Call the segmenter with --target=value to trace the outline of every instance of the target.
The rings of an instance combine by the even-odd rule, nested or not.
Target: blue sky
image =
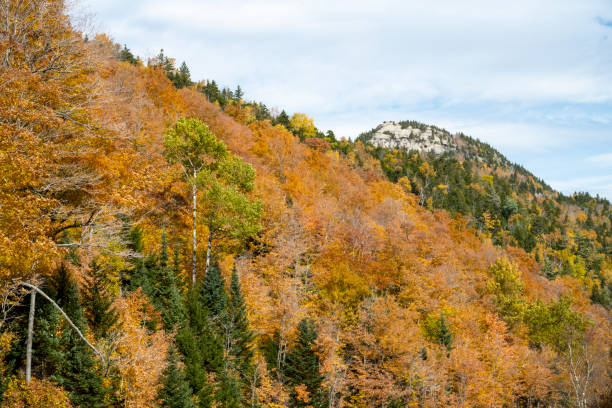
[[[562,192],[587,191],[612,199],[612,0],[517,0],[510,2],[480,0],[378,1],[318,0],[305,1],[283,0],[82,0],[82,6],[95,15],[96,28],[145,58],[158,54],[160,47],[179,62],[186,61],[194,79],[210,78],[233,88],[240,83],[248,98],[291,112],[306,112],[322,130],[333,129],[338,136],[353,137],[385,120],[416,120],[441,126],[452,132],[461,131],[491,144]]]

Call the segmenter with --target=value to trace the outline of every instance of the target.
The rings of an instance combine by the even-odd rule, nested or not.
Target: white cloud
[[[612,167],[612,152],[608,153],[606,153],[594,155],[587,158],[586,160],[587,162],[602,166],[608,167]]]
[[[307,112],[322,129],[334,129],[338,135],[354,136],[388,119],[416,119],[471,134],[493,144],[518,162],[531,162],[535,154],[554,166],[555,154],[575,149],[578,143],[592,144],[595,152],[610,146],[610,141],[601,135],[612,125],[612,38],[612,27],[606,24],[612,17],[612,3],[608,0],[518,0],[511,2],[436,0],[425,2],[418,0],[309,0],[84,0],[92,11],[97,11],[102,26],[117,42],[125,43],[140,56],[153,56],[162,48],[180,62],[186,60],[194,78],[213,78],[223,85],[234,87],[239,83],[250,98],[294,112]],[[550,157],[541,156],[546,151],[551,152]]]
[[[580,191],[588,191],[592,194],[598,194],[604,197],[612,198],[612,175],[608,175],[604,176],[586,177],[581,177],[564,180],[557,180],[549,182],[551,186],[559,191],[569,194]]]

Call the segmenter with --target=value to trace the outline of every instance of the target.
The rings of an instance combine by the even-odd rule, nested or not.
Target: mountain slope
[[[493,184],[501,178],[483,166],[469,173],[457,158],[411,155],[319,135],[304,116],[270,119],[239,98],[211,104],[208,92],[178,76],[168,77],[169,65],[159,59],[145,66],[103,36],[86,40],[68,24],[62,2],[50,2],[55,8],[20,8],[17,1],[8,18],[20,27],[30,20],[54,22],[40,29],[62,52],[46,52],[37,36],[20,38],[21,43],[0,42],[0,50],[10,64],[0,72],[0,109],[1,149],[0,277],[3,312],[0,328],[0,388],[3,407],[66,405],[66,395],[74,402],[88,394],[79,385],[79,363],[62,357],[76,349],[86,354],[50,306],[36,299],[33,381],[27,386],[23,378],[29,298],[15,283],[26,280],[39,284],[76,318],[94,345],[110,355],[110,367],[96,366],[81,377],[99,376],[105,387],[100,406],[160,406],[158,395],[180,395],[183,405],[327,407],[489,407],[594,406],[610,394],[611,314],[590,300],[582,278],[566,273],[551,281],[542,276],[535,255],[487,236],[491,231],[474,229],[468,217],[456,217],[434,206],[446,195],[436,183],[443,166],[462,166],[455,179],[470,178],[471,191],[499,194]],[[255,168],[254,190],[247,197],[262,203],[259,233],[241,241],[230,227],[212,248],[221,274],[204,266],[209,242],[196,238],[196,290],[185,276],[191,271],[193,178],[186,177],[179,165],[165,160],[164,131],[184,117],[203,122],[229,152]],[[94,273],[105,283],[104,298],[110,300],[119,322],[107,337],[96,337],[90,297]],[[212,179],[206,178],[195,194],[203,216],[219,210],[204,190]],[[252,351],[252,361],[243,368],[233,348],[237,326],[242,328],[243,351]],[[24,56],[34,52],[59,69],[35,72]],[[209,237],[211,224],[196,216],[196,237]],[[168,304],[173,305],[175,327],[167,325]],[[247,314],[227,316],[239,309],[243,294]],[[236,210],[227,199],[224,211]],[[299,375],[301,366],[308,368],[308,375]],[[397,174],[397,184],[386,178]]]
[[[581,280],[592,293],[592,299],[609,309],[612,305],[611,257],[612,253],[612,214],[608,200],[582,193],[567,197],[557,192],[521,166],[512,163],[489,145],[461,134],[450,135],[447,131],[415,122],[386,122],[371,131],[360,135],[358,140],[366,145],[366,150],[379,161],[388,179],[399,183],[419,197],[419,203],[429,208],[441,208],[467,218],[469,224],[491,238],[498,245],[515,245],[533,253],[542,267],[542,273],[550,279],[560,276],[571,275]]]

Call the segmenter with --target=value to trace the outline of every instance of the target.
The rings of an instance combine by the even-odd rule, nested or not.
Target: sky
[[[117,43],[124,44],[144,60],[164,49],[165,54],[189,65],[192,79],[214,79],[221,85],[234,89],[239,83],[248,98],[291,113],[304,112],[314,119],[318,129],[353,138],[387,120],[415,120],[470,135],[485,141],[562,192],[585,191],[612,199],[612,0],[522,0],[506,1],[474,0],[375,0],[309,0],[81,0],[81,8],[94,15],[96,29],[109,35]]]

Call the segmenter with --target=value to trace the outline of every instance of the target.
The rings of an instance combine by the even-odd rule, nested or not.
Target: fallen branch
[[[40,289],[36,286],[26,282],[21,282],[20,284],[33,290],[37,292],[51,303],[62,315],[66,319],[69,324],[77,333],[86,344],[97,354],[101,361],[102,365],[106,368],[106,362],[102,353],[96,349],[82,333],[76,325],[72,321],[64,311],[58,306],[56,302],[52,299]]]

